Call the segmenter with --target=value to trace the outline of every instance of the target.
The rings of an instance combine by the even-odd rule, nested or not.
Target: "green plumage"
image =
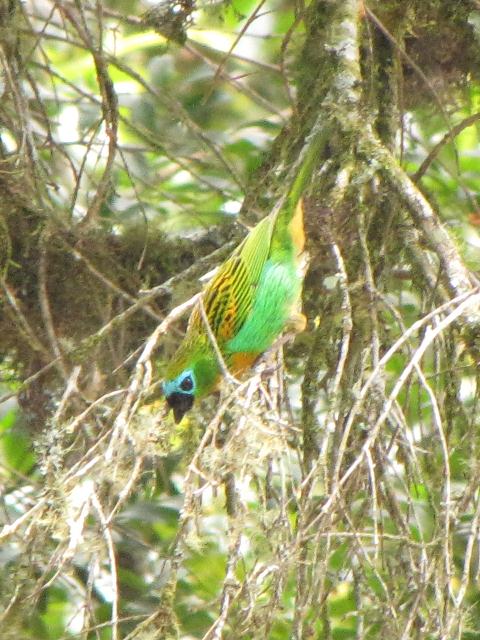
[[[261,221],[223,264],[204,290],[201,300],[192,312],[186,334],[166,372],[166,380],[163,386],[167,401],[174,411],[177,422],[191,406],[194,400],[206,395],[216,388],[221,379],[223,364],[235,375],[250,367],[260,354],[270,347],[296,313],[301,291],[301,277],[299,273],[299,259],[303,249],[303,211],[301,196],[307,179],[310,175],[319,138],[307,146],[305,156],[289,192],[279,209]],[[208,319],[208,332],[204,318]]]

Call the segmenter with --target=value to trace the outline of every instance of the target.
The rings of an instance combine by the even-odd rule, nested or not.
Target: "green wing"
[[[263,269],[269,255],[272,232],[275,220],[273,216],[268,216],[254,228],[226,262],[221,266],[219,271],[206,288],[203,300],[205,311],[216,340],[221,344],[235,336],[243,325],[253,305],[256,289]]]

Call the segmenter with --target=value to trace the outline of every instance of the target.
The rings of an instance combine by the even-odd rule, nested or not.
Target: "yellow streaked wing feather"
[[[203,305],[213,333],[220,345],[236,335],[245,321],[252,307],[257,286],[264,266],[269,254],[274,219],[270,216],[260,222],[249,234],[220,269],[206,288],[203,297]],[[201,322],[201,314],[196,313],[192,321],[196,323]]]

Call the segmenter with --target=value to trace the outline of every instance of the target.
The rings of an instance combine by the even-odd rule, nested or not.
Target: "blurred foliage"
[[[321,107],[312,88],[318,72],[315,59],[329,48],[308,38],[336,2],[295,3],[284,0],[146,4],[138,2],[69,3],[32,0],[23,4],[0,0],[1,87],[0,128],[0,223],[1,307],[0,502],[0,636],[6,640],[205,638],[245,639],[476,638],[480,636],[478,379],[476,362],[458,325],[446,325],[391,401],[379,438],[331,511],[322,511],[332,493],[331,478],[352,466],[425,337],[447,316],[438,313],[405,338],[409,329],[444,302],[439,259],[423,237],[415,248],[432,261],[435,283],[430,289],[412,261],[401,233],[412,226],[401,208],[390,228],[387,223],[391,201],[364,172],[342,200],[334,230],[347,266],[348,288],[328,249],[320,214],[309,226],[311,262],[304,293],[309,328],[287,352],[290,375],[283,375],[281,355],[275,354],[218,421],[219,398],[210,399],[176,431],[157,398],[132,387],[139,350],[168,311],[198,289],[197,278],[218,262],[218,252],[269,209],[296,151],[294,134],[304,126],[304,114]],[[479,2],[397,1],[367,3],[389,37],[359,10],[365,109],[376,114],[379,133],[432,204],[472,272],[479,271],[480,179],[480,79],[478,75]],[[305,398],[309,367],[317,370],[310,397],[320,429],[316,473],[310,473],[305,454]],[[372,386],[348,442],[342,444],[342,429],[372,370],[397,340],[397,349],[386,361],[378,388]],[[328,157],[318,177],[319,193],[333,193],[345,182],[352,165]],[[347,293],[353,301],[353,329],[349,355],[356,363],[335,387],[345,329]],[[183,330],[172,325],[157,356],[156,379]],[[377,73],[388,49],[395,89]],[[371,299],[363,275],[368,253],[377,289]],[[365,182],[374,184],[361,207],[347,206]],[[147,288],[170,282],[144,305],[139,301]],[[361,234],[361,211],[371,216],[366,237]],[[338,451],[346,460],[335,472]]]

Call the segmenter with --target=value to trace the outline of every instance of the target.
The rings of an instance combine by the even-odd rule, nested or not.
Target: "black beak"
[[[173,411],[175,424],[178,424],[182,419],[186,412],[190,410],[193,404],[194,400],[194,396],[191,394],[187,394],[179,392],[173,392],[170,396],[166,397],[167,402],[169,406]]]

